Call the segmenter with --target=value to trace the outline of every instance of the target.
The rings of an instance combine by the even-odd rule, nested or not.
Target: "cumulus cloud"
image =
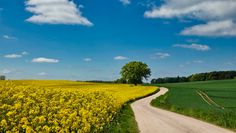
[[[9,40],[16,40],[18,38],[11,36],[7,35],[3,35],[3,38]]]
[[[91,26],[93,25],[87,18],[82,16],[82,14],[77,6],[73,1],[69,0],[28,0],[25,2],[26,8],[26,10],[34,14],[34,15],[26,20],[26,21],[34,23],[43,24],[66,24],[73,25],[77,24],[80,25]]]
[[[222,21],[217,21],[209,22],[206,24],[201,24],[188,28],[187,28],[180,33],[183,35],[189,35],[206,36],[236,36],[236,24],[231,20],[226,20]]]
[[[164,0],[164,2],[160,7],[156,7],[150,10],[145,12],[144,16],[148,18],[164,18],[168,19],[172,18],[189,19],[194,19],[198,20],[205,21],[206,24],[194,26],[189,28],[182,31],[182,35],[187,35],[208,36],[236,36],[235,32],[236,28],[235,24],[236,16],[235,12],[236,8],[236,1],[234,0],[180,0]],[[217,29],[212,29],[215,25]],[[216,32],[219,31],[220,33]]]
[[[126,60],[130,58],[123,56],[117,56],[113,58],[115,59],[113,60]]]
[[[169,53],[164,53],[158,52],[160,53],[156,53],[150,57],[152,58],[150,59],[164,59],[171,56],[170,55]]]
[[[190,44],[192,45],[184,44],[175,44],[174,47],[178,47],[182,48],[191,49],[199,51],[209,51],[211,49],[208,45],[198,44]]]
[[[83,59],[85,62],[89,62],[93,60],[90,58],[85,58]]]
[[[123,5],[127,5],[131,4],[131,1],[129,0],[119,0]]]
[[[195,18],[203,20],[222,19],[235,17],[236,1],[232,0],[180,0],[182,1],[176,0],[165,0],[165,2],[162,6],[158,8],[154,8],[150,11],[146,11],[145,14],[146,17],[157,18],[165,18],[182,17]]]
[[[17,58],[21,58],[23,56],[19,54],[9,54],[4,56],[6,58],[11,58],[12,59]]]
[[[37,58],[34,58],[32,61],[32,62],[37,63],[57,63],[60,61],[58,59],[54,59],[48,58],[41,57]]]

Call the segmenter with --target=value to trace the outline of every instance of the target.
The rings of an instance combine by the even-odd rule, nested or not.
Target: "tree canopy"
[[[151,71],[147,64],[146,64],[142,62],[133,61],[128,63],[124,66],[123,67],[120,73],[122,77],[121,79],[127,80],[126,81],[127,83],[131,83],[136,85],[139,84],[143,83],[143,79],[147,79],[146,80],[151,76]]]

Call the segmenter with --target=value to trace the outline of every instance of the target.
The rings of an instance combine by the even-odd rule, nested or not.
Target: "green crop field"
[[[152,101],[152,105],[159,107],[179,113],[190,116],[207,121],[220,126],[234,130],[236,130],[236,80],[223,80],[221,81],[217,81],[195,82],[181,83],[163,84],[156,85],[166,87],[170,90],[167,94]]]

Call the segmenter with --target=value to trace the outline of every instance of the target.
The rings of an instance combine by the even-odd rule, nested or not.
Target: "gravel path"
[[[141,133],[233,133],[232,131],[225,129],[219,127],[199,120],[171,112],[156,108],[151,106],[150,104],[151,100],[164,94],[168,91],[168,90],[169,89],[161,87],[159,92],[151,96],[137,101],[132,104],[131,103],[132,110],[133,109],[138,126]]]

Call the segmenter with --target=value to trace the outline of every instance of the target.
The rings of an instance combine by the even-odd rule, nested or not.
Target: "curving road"
[[[137,101],[131,104],[132,109],[133,109],[138,126],[141,133],[233,133],[232,131],[222,128],[216,126],[199,120],[171,112],[156,108],[151,106],[150,104],[151,100],[164,94],[168,91],[168,90],[169,89],[161,87],[159,92],[151,96]]]

